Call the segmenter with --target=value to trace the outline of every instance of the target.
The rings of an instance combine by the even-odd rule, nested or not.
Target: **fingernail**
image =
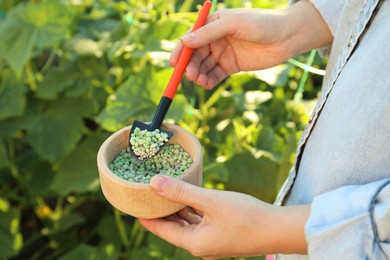
[[[185,42],[190,42],[194,40],[195,38],[195,33],[190,33],[188,34],[187,34],[181,37],[181,40]]]
[[[163,192],[165,188],[165,187],[168,183],[168,180],[164,177],[160,175],[155,175],[151,180],[150,184],[151,188],[157,192]]]

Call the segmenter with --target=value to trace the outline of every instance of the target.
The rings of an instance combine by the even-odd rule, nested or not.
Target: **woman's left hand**
[[[251,196],[235,192],[215,190],[198,187],[168,176],[157,175],[152,178],[150,187],[159,195],[165,198],[188,206],[177,213],[165,218],[153,219],[139,219],[140,224],[153,233],[172,244],[185,249],[195,256],[213,259],[217,258],[262,255],[276,253],[305,253],[307,248],[304,232],[304,226],[310,210],[310,206],[278,207],[261,201]]]

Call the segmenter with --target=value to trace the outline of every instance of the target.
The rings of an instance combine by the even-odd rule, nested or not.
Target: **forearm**
[[[281,248],[277,252],[284,254],[307,254],[307,243],[305,235],[305,226],[310,214],[310,205],[298,205],[296,206],[285,206],[279,208],[279,224],[276,228],[280,235],[279,238],[280,239],[279,243]]]
[[[303,53],[312,49],[323,47],[331,44],[333,40],[333,36],[327,24],[313,4],[306,0],[302,0],[285,10],[285,22],[284,20],[285,28],[285,43],[288,47],[289,52],[287,56],[291,57]]]
[[[262,219],[267,222],[262,225],[259,225],[259,230],[255,230],[254,234],[262,237],[258,237],[257,241],[260,243],[259,248],[263,248],[267,250],[259,253],[261,254],[307,254],[307,242],[305,236],[305,226],[310,214],[310,205],[285,206],[281,207],[272,205],[267,214],[261,213],[258,215],[262,215]]]

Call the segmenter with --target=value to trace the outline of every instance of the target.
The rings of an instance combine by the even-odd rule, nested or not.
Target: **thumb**
[[[208,190],[204,188],[198,187],[173,177],[159,174],[157,174],[151,179],[150,186],[154,192],[163,197],[171,201],[172,201],[199,209],[203,209],[205,197],[208,197]],[[207,198],[206,201],[211,199]]]
[[[192,48],[199,48],[207,45],[214,41],[224,37],[230,35],[230,31],[228,30],[232,27],[226,24],[228,19],[216,19],[195,31],[188,33],[180,38],[181,42],[186,46]]]

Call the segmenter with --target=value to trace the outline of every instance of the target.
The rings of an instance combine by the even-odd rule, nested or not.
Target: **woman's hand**
[[[281,11],[268,11],[256,9],[232,9],[220,10],[209,16],[206,25],[194,32],[186,34],[171,54],[170,65],[175,66],[184,45],[196,49],[187,67],[186,74],[188,79],[206,88],[210,89],[230,75],[237,72],[269,68],[281,63],[295,55],[328,44],[332,41],[332,36],[321,16],[310,2],[302,0],[288,9]]]
[[[214,258],[263,255],[273,253],[305,253],[307,247],[304,234],[304,225],[309,213],[309,206],[279,207],[268,204],[247,195],[234,192],[213,190],[197,187],[169,176],[157,175],[152,178],[151,187],[156,193],[169,200],[189,206],[175,214],[165,218],[155,219],[138,219],[145,228],[174,245],[188,250],[192,255],[202,257],[214,259]]]

